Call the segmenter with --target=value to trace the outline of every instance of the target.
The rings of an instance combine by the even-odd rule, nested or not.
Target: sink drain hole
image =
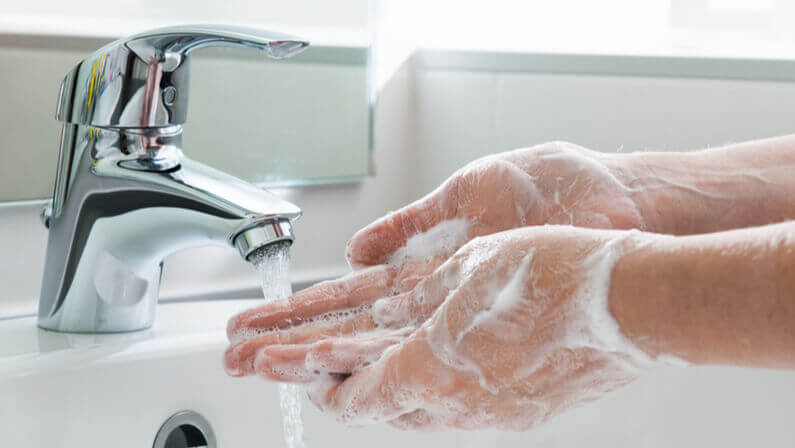
[[[171,431],[165,442],[165,448],[207,448],[207,441],[203,432],[198,428],[189,424],[181,425]]]
[[[181,411],[168,419],[161,427],[156,436],[153,448],[217,448],[214,434],[208,421],[198,413],[191,411]]]

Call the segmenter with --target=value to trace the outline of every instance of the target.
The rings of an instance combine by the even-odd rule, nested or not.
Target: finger
[[[442,265],[431,274],[425,278],[410,291],[390,297],[384,297],[373,303],[370,312],[376,324],[389,327],[416,326],[426,321],[446,299],[452,289],[456,288],[460,282],[459,276],[460,266],[458,262],[452,261]]]
[[[351,266],[358,268],[386,263],[390,261],[390,257],[400,248],[406,246],[407,241],[416,234],[425,232],[443,221],[455,218],[456,207],[451,205],[455,203],[448,197],[453,189],[446,183],[434,192],[396,212],[391,213],[374,222],[358,232],[352,237],[347,246],[346,255]]]
[[[423,360],[416,357],[415,343],[422,342],[413,338],[388,350],[379,361],[363,368],[341,382],[320,382],[309,394],[310,400],[322,410],[335,415],[338,421],[346,425],[357,426],[393,420],[402,415],[420,408],[422,404],[421,397],[412,383],[415,378],[414,374],[423,369]]]
[[[270,330],[289,327],[318,317],[331,312],[359,307],[370,303],[381,297],[391,295],[396,272],[395,268],[388,266],[379,266],[356,272],[336,280],[320,283],[297,293],[288,298],[268,303],[259,307],[242,312],[230,319],[227,328],[227,335],[232,342],[257,335]]]
[[[304,383],[312,381],[320,372],[316,374],[306,368],[305,358],[308,352],[311,348],[311,344],[303,344],[301,345],[275,346],[267,347],[259,351],[254,360],[253,367],[257,375],[263,378],[275,381],[294,383]]]
[[[254,363],[255,357],[265,347],[275,345],[288,345],[312,343],[322,339],[352,335],[361,332],[375,329],[376,325],[369,313],[359,312],[354,312],[351,316],[343,320],[337,320],[317,321],[294,328],[272,332],[234,344],[228,348],[224,356],[224,366],[229,375],[237,377],[255,374]]]
[[[342,374],[349,375],[354,373],[360,369],[376,362],[382,357],[386,350],[404,341],[410,333],[410,328],[376,335],[369,335],[364,338],[340,338],[324,340],[316,343],[308,353],[306,359],[306,368],[313,371],[327,372],[333,374]]]
[[[403,337],[396,336],[357,338],[352,339],[342,338],[329,339],[312,344],[267,347],[258,354],[254,363],[254,369],[258,375],[267,379],[283,382],[303,383],[316,380],[321,376],[327,376],[341,378],[347,377],[357,370],[378,360],[386,349],[402,341]]]

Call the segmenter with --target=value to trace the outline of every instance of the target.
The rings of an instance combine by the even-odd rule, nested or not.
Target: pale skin
[[[355,271],[341,279],[324,283],[234,317],[229,324],[230,347],[225,356],[225,368],[233,376],[257,375],[272,380],[307,384],[311,401],[351,426],[385,421],[400,428],[529,429],[570,408],[598,398],[671,358],[688,363],[795,369],[795,137],[788,136],[690,153],[603,154],[565,143],[552,143],[487,157],[466,166],[427,197],[364,228],[349,241],[347,255]],[[400,252],[409,239],[454,218],[467,224],[465,234],[451,247],[423,256]],[[335,320],[323,317],[338,311]]]

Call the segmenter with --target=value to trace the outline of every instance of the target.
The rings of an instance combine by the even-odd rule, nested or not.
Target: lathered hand
[[[559,226],[532,227],[507,231],[471,241],[412,290],[395,296],[377,296],[395,278],[394,267],[373,268],[324,286],[327,296],[316,288],[262,310],[257,319],[277,330],[260,336],[258,343],[240,342],[227,351],[227,368],[251,367],[249,372],[270,379],[307,384],[313,401],[345,423],[354,425],[385,421],[404,428],[481,428],[526,429],[576,404],[591,400],[629,381],[659,361],[795,369],[792,347],[795,342],[795,221],[775,225],[685,237],[665,236],[633,231],[608,231]],[[249,314],[232,320],[229,334],[234,337],[244,331]]]
[[[233,345],[227,354],[227,369],[231,374],[241,376],[253,373],[252,356],[260,348],[283,340],[310,342],[322,337],[347,335],[356,329],[360,331],[373,328],[368,314],[360,314],[356,307],[368,307],[374,300],[410,291],[461,247],[473,238],[520,227],[548,224],[571,224],[584,227],[626,229],[646,227],[632,196],[632,192],[617,175],[619,165],[613,158],[569,143],[554,142],[491,156],[474,161],[454,174],[435,191],[411,205],[380,219],[358,232],[348,244],[347,258],[357,270],[346,278],[320,284],[299,293],[287,301],[268,304],[238,315],[229,323],[229,332]],[[341,324],[326,314],[342,308],[357,318]],[[316,321],[312,326],[275,334],[270,330],[296,325],[307,320]]]
[[[250,354],[252,365],[257,374],[270,379],[309,384],[310,398],[323,410],[334,414],[344,423],[355,425],[386,421],[403,428],[476,428],[527,429],[568,408],[596,398],[634,379],[652,360],[623,337],[608,311],[607,298],[611,268],[622,253],[656,237],[635,232],[599,231],[562,226],[551,226],[511,230],[471,241],[409,292],[378,300],[365,312],[275,333],[268,347]],[[297,296],[293,301],[293,315],[311,304]],[[351,298],[370,292],[355,288],[358,279],[353,276]],[[359,302],[336,303],[342,309]],[[279,318],[276,306],[270,317]],[[378,276],[383,271],[365,271]],[[329,324],[338,327],[329,333]]]

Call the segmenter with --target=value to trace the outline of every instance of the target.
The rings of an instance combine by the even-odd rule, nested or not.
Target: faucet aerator
[[[234,237],[234,244],[243,259],[250,261],[250,257],[259,249],[278,242],[285,242],[291,245],[294,239],[294,236],[291,222],[287,219],[273,219],[262,222],[255,226],[241,232]]]

